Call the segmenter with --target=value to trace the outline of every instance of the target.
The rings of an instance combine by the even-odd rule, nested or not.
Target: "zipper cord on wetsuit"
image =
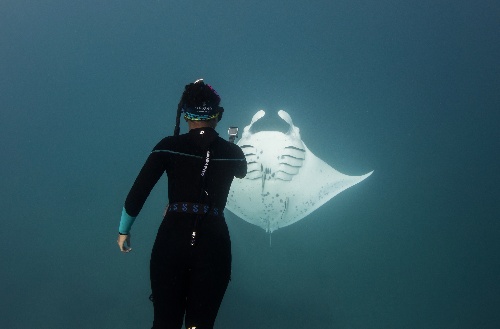
[[[200,177],[200,184],[201,188],[199,202],[201,205],[205,199],[209,197],[206,188],[206,177],[208,173],[208,168],[210,161],[210,149],[208,149],[206,155],[203,165]],[[208,216],[212,207],[210,201],[208,205],[208,210],[202,215],[196,215],[194,223],[190,242],[193,247],[196,243],[198,221],[201,219],[200,218]]]

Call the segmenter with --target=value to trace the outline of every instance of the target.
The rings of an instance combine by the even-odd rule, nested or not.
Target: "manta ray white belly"
[[[284,111],[279,111],[278,115],[289,124],[290,128],[286,134],[278,131],[263,131],[252,134],[251,129],[253,124],[264,116],[265,112],[261,110],[255,114],[250,125],[244,128],[241,140],[237,143],[242,149],[245,154],[248,165],[247,176],[243,179],[235,179],[232,184],[227,203],[226,208],[246,221],[261,227],[271,233],[277,229],[294,223],[311,213],[339,193],[369,177],[372,172],[359,176],[348,176],[339,172],[314,155],[301,140],[299,130],[293,123],[288,113]]]

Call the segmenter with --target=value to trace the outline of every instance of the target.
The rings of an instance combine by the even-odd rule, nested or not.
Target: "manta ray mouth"
[[[272,131],[281,132],[286,134],[290,128],[289,124],[276,115],[270,115],[272,116],[267,116],[263,119],[257,121],[253,123],[249,131],[253,134],[264,131]]]
[[[247,160],[248,167],[246,179],[251,180],[261,180],[261,191],[264,195],[267,180],[268,181],[278,180],[283,181],[291,181],[295,175],[297,175],[306,157],[306,148],[300,138],[299,129],[294,126],[291,118],[285,111],[278,111],[278,116],[281,120],[276,122],[282,127],[287,127],[283,131],[273,130],[260,130],[256,125],[262,122],[265,113],[262,109],[254,115],[249,126],[245,127],[243,133],[242,138],[238,143],[244,153]],[[272,124],[273,128],[276,129],[277,124]]]

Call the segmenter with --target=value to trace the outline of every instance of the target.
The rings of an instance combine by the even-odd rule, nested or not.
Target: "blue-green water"
[[[246,126],[257,109],[266,109],[270,123],[280,108],[289,112],[311,151],[339,171],[356,176],[375,169],[373,176],[344,192],[301,221],[273,233],[271,246],[265,231],[227,213],[233,244],[233,278],[219,313],[217,328],[262,329],[273,328],[499,328],[500,260],[499,152],[500,148],[500,3],[492,0],[466,1],[367,1],[192,1],[61,1],[3,0],[0,4],[0,210],[0,328],[150,328],[153,310],[149,299],[149,254],[166,200],[166,179],[157,185],[133,228],[133,253],[122,255],[115,243],[123,200],[146,156],[158,140],[173,131],[176,105],[185,84],[203,76],[221,95],[226,112],[218,130],[223,135],[228,125]]]

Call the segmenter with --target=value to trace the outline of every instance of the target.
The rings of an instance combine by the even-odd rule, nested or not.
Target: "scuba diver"
[[[130,230],[151,191],[165,171],[168,178],[168,203],[152,250],[150,262],[151,299],[154,307],[153,329],[180,329],[184,321],[186,328],[195,329],[209,329],[213,327],[218,311],[230,279],[231,271],[231,243],[223,212],[233,178],[243,178],[248,170],[244,154],[238,146],[219,137],[215,127],[222,117],[224,109],[220,105],[220,97],[213,88],[200,79],[186,86],[178,106],[174,136],[164,138],[153,148],[127,196],[119,225],[118,245],[122,252],[130,252]],[[179,135],[179,123],[182,112],[189,128],[189,133]]]

